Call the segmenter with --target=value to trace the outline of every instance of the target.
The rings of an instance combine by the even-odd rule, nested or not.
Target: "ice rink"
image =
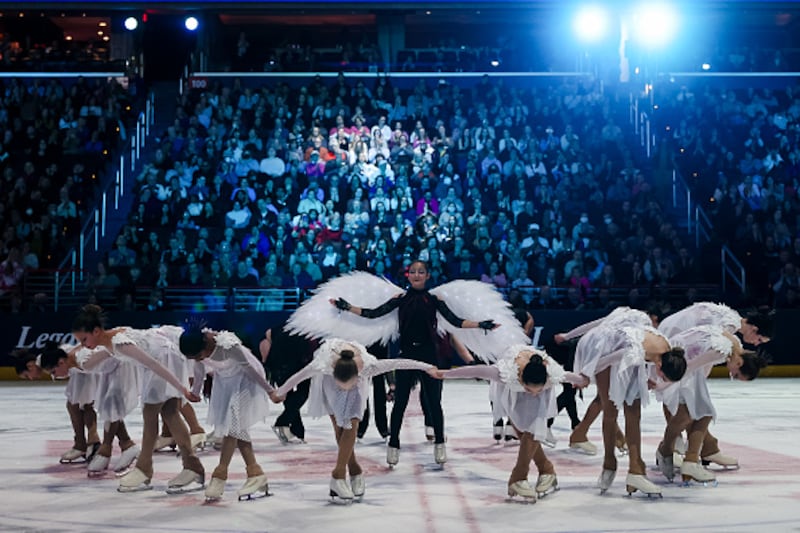
[[[741,470],[720,472],[717,487],[671,485],[654,469],[654,452],[664,425],[661,406],[653,400],[642,414],[643,457],[651,470],[648,476],[663,488],[663,500],[626,495],[624,480],[628,459],[621,458],[617,479],[609,492],[601,496],[595,486],[602,464],[602,456],[585,456],[568,450],[569,420],[563,413],[552,428],[560,443],[546,452],[556,468],[561,489],[533,505],[511,502],[505,497],[507,480],[518,450],[514,444],[494,445],[487,384],[474,381],[445,382],[444,401],[449,461],[443,470],[435,469],[431,445],[425,442],[418,400],[412,398],[401,437],[403,445],[399,465],[391,471],[385,465],[385,446],[373,426],[356,449],[366,473],[367,492],[363,501],[347,506],[329,503],[328,485],[336,451],[329,419],[307,420],[307,444],[281,445],[269,428],[281,407],[274,404],[268,421],[254,429],[255,453],[269,476],[271,497],[238,503],[235,492],[245,478],[241,457],[234,456],[225,496],[218,504],[205,504],[202,492],[169,496],[164,491],[166,481],[180,470],[179,460],[171,453],[156,454],[153,491],[121,495],[116,491],[117,481],[111,473],[100,479],[87,479],[85,466],[58,464],[60,454],[71,447],[71,431],[61,384],[0,383],[0,430],[2,446],[0,457],[0,531],[154,531],[201,532],[241,531],[278,532],[420,532],[671,531],[691,530],[729,532],[800,531],[800,379],[762,379],[749,384],[717,379],[709,384],[720,416],[711,429],[720,440],[721,451],[739,458]],[[142,422],[138,410],[127,419],[131,435],[139,442]],[[199,454],[209,475],[217,462],[217,453],[210,449]],[[595,391],[590,388],[578,406],[581,416]],[[601,447],[599,420],[589,438]],[[195,404],[201,421],[205,421],[205,404]]]

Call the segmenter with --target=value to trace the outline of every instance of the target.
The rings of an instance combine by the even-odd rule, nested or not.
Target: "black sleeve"
[[[378,307],[371,309],[361,308],[361,316],[367,318],[377,318],[386,315],[398,307],[402,298],[403,297],[394,297]]]
[[[435,300],[436,304],[437,310],[449,323],[458,328],[462,327],[464,320],[456,315],[446,304],[444,301],[435,296],[431,295],[431,297]]]

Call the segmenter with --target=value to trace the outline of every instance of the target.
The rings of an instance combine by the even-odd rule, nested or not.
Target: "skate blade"
[[[697,487],[712,488],[717,487],[719,483],[718,480],[708,481],[699,481],[692,478],[682,480],[681,487]]]
[[[210,497],[206,496],[204,500],[205,504],[212,504],[220,502],[222,499],[222,497]]]
[[[543,442],[541,443],[550,448],[555,448],[557,444],[557,442],[547,441],[541,441]]]
[[[516,494],[512,495],[508,495],[505,502],[521,505],[531,505],[536,504],[537,498],[532,496],[523,496]]]
[[[205,484],[194,482],[188,485],[177,487],[169,487],[164,491],[168,494],[182,494],[194,492],[205,489]]]
[[[238,501],[244,501],[257,500],[273,496],[273,493],[266,491],[258,492],[246,495],[238,495]]]
[[[148,491],[153,489],[152,485],[148,484],[144,484],[136,487],[123,487],[121,486],[117,488],[117,491],[121,493],[128,493],[141,492]]]
[[[331,503],[339,505],[350,505],[354,502],[354,498],[342,498],[338,496],[338,494],[331,490],[329,493]]]
[[[135,463],[135,462],[122,469],[115,469],[114,472],[115,477],[119,478],[123,477],[133,470]]]
[[[560,490],[560,487],[556,485],[556,486],[550,488],[545,491],[541,492],[537,491],[537,497],[541,499],[542,498],[546,497],[547,495],[551,494]]]
[[[648,493],[641,491],[635,487],[627,486],[626,489],[628,493],[627,496],[632,499],[635,492],[642,492],[640,493],[648,498],[648,499],[653,498],[663,498],[663,494],[659,492]]]
[[[107,470],[103,470],[101,471],[87,471],[87,477],[91,479],[95,479],[105,477]]]

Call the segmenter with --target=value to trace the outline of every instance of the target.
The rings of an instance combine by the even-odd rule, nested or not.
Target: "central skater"
[[[370,319],[382,317],[398,308],[399,316],[400,349],[402,357],[436,365],[438,360],[437,353],[438,340],[437,327],[437,312],[455,328],[479,328],[490,331],[498,326],[493,320],[475,321],[463,319],[456,315],[445,302],[427,290],[426,286],[431,276],[425,261],[418,260],[409,265],[408,280],[411,286],[406,293],[392,298],[376,308],[364,308],[353,305],[343,298],[331,299],[331,303],[339,309]],[[434,429],[434,460],[440,465],[447,461],[444,433],[444,417],[441,404],[442,382],[422,372],[415,370],[398,370],[395,375],[395,398],[390,420],[390,434],[387,451],[387,464],[395,465],[399,462],[400,444],[400,431],[412,388],[418,380],[421,390],[420,394]]]

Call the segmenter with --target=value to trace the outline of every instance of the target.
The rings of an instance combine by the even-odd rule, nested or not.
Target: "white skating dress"
[[[208,410],[208,423],[214,425],[216,435],[233,437],[241,440],[250,441],[249,429],[257,423],[264,421],[268,414],[269,408],[267,393],[274,389],[266,380],[264,369],[260,362],[234,333],[226,331],[218,331],[204,330],[204,332],[213,334],[216,345],[214,350],[208,358],[201,363],[214,372],[214,380]]]
[[[313,361],[286,381],[277,391],[278,396],[284,396],[298,384],[306,379],[311,379],[309,398],[309,414],[313,417],[333,415],[338,426],[347,429],[352,429],[351,420],[355,418],[361,421],[365,409],[373,377],[394,370],[428,370],[435,367],[426,363],[405,359],[389,359],[379,360],[367,352],[366,348],[359,343],[335,338],[326,340],[315,352]],[[339,353],[347,348],[353,351],[363,360],[363,367],[359,373],[357,386],[349,390],[343,390],[337,385],[333,375],[334,365],[339,358]]]
[[[97,382],[94,400],[99,422],[114,422],[122,420],[139,405],[140,379],[140,368],[133,363],[122,358],[109,357],[103,358],[93,365],[89,362],[93,357],[107,353],[104,348],[92,350],[81,349],[76,354],[76,360],[85,373],[96,376]]]
[[[670,337],[671,346],[682,347],[685,351],[687,369],[682,379],[675,383],[657,381],[656,395],[674,416],[680,404],[685,404],[693,420],[708,416],[716,418],[716,412],[708,389],[707,378],[713,366],[725,362],[733,351],[734,346],[730,339],[724,335],[721,327],[707,325],[690,328]],[[739,349],[742,349],[738,339],[734,337]]]
[[[648,315],[643,311],[624,306],[614,309],[610,314],[590,322],[581,325],[563,334],[564,338],[568,340],[584,335],[593,329],[601,325],[609,327],[623,327],[652,326],[652,321]]]
[[[657,328],[669,338],[684,330],[701,325],[712,325],[721,327],[729,333],[734,334],[741,328],[742,316],[726,305],[707,302],[700,302],[683,309],[663,319]]]
[[[95,401],[97,391],[98,379],[97,375],[85,371],[78,367],[69,368],[69,378],[65,390],[65,395],[69,404],[76,404],[82,407]],[[75,351],[76,359],[79,357],[79,353],[87,350],[81,347],[72,345],[61,345],[60,349],[67,353]]]
[[[516,428],[521,431],[531,433],[536,441],[545,440],[547,433],[547,419],[557,415],[557,397],[562,389],[561,383],[565,378],[565,372],[561,366],[544,352],[527,345],[515,345],[508,348],[501,359],[489,366],[479,365],[462,367],[446,373],[446,379],[473,378],[490,380],[490,397],[492,402],[494,419],[508,417]],[[536,395],[528,393],[519,379],[520,369],[515,358],[522,352],[531,352],[540,356],[546,364],[548,378],[542,391]]]
[[[621,410],[625,404],[631,405],[636,399],[640,399],[642,407],[647,405],[649,398],[647,382],[648,374],[643,343],[646,331],[658,335],[668,341],[660,332],[650,326],[628,327],[618,327],[601,325],[583,335],[576,346],[574,365],[574,373],[587,376],[593,383],[597,374],[610,367],[609,399]]]

